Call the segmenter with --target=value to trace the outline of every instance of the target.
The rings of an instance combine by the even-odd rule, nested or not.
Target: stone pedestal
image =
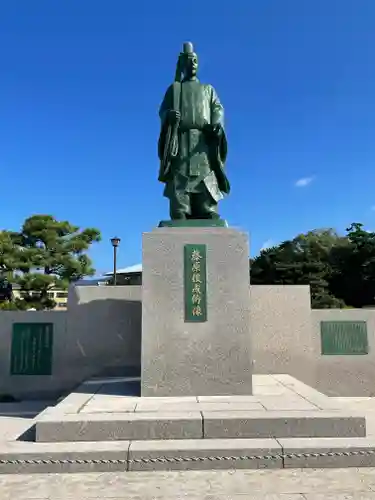
[[[181,227],[173,228],[163,227],[143,234],[142,345],[142,396],[252,395],[252,360],[250,346],[250,327],[249,252],[247,235],[231,228],[219,227]]]

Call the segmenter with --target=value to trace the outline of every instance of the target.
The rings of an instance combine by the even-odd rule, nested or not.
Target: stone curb
[[[71,414],[60,415],[56,413],[46,413],[35,422],[36,442],[102,441],[119,440],[154,440],[177,439],[219,439],[240,438],[249,439],[318,437],[364,437],[366,433],[366,418],[361,416],[353,416],[350,412],[336,411],[293,411],[287,412],[275,411],[271,413],[254,411],[238,411],[216,412],[205,411],[180,413],[174,412],[119,413]]]
[[[263,439],[195,440],[139,441],[59,443],[26,443],[16,442],[0,445],[0,474],[24,473],[64,473],[151,470],[191,470],[257,468],[314,468],[337,467],[375,467],[375,439],[363,438],[313,438],[311,439]]]

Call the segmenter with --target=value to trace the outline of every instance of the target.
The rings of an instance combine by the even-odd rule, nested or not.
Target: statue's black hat
[[[190,42],[185,42],[183,45],[182,51],[179,56],[176,69],[175,78],[175,82],[181,82],[181,80],[183,69],[185,63],[187,58],[197,57],[196,53],[194,51],[193,44]]]
[[[193,44],[190,42],[185,42],[183,45],[183,49],[181,53],[181,55],[185,56],[186,57],[191,57],[196,56],[196,53],[194,51]]]

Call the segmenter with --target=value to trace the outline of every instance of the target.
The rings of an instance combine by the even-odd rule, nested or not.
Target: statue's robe
[[[196,79],[181,82],[180,93],[180,108],[181,118],[178,133],[178,155],[171,160],[169,173],[164,179],[162,171],[158,178],[166,183],[164,196],[171,198],[176,191],[188,193],[201,193],[208,192],[216,202],[223,198],[224,194],[228,194],[230,189],[228,180],[225,174],[224,169],[227,153],[227,144],[224,126],[224,110],[212,85],[202,84]],[[161,131],[159,139],[159,159],[163,158],[167,128],[168,124],[166,118],[169,110],[174,109],[174,88],[172,84],[168,89],[161,105],[159,113],[161,121]],[[202,130],[209,124],[213,125],[220,124],[222,128],[221,136],[215,140]]]

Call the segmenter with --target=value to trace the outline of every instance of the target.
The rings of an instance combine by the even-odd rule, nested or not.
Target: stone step
[[[258,438],[361,437],[366,436],[366,417],[354,416],[349,412],[339,411],[321,411],[291,411],[287,412],[231,411],[224,412],[216,411],[188,412],[180,413],[176,412],[166,413],[162,412],[128,413],[88,413],[70,414],[46,413],[37,420],[35,426],[36,442],[102,441],[129,440],[203,439]]]
[[[0,473],[8,474],[99,472],[149,470],[184,470],[276,468],[375,467],[375,440],[371,438],[327,438],[289,439],[235,439],[140,441],[80,442],[58,443],[37,443],[15,442],[0,444]]]

